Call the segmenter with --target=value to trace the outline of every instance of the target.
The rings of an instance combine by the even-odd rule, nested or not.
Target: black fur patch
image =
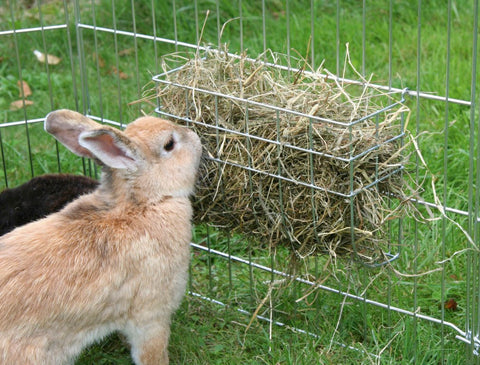
[[[81,195],[91,192],[96,189],[99,183],[95,180],[84,176],[67,174],[48,174],[36,177],[25,183],[15,188],[7,189],[0,193],[0,235],[7,233],[15,228],[44,217],[60,210],[68,203],[72,201]]]

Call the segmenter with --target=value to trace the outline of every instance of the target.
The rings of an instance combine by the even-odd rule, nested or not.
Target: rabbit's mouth
[[[207,187],[211,186],[211,174],[217,171],[217,165],[209,151],[203,148],[202,153],[200,160],[199,166],[196,172],[196,179],[195,177],[196,184],[195,184],[197,188],[202,187]]]

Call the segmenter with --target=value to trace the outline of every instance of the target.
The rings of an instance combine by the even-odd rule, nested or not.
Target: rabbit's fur
[[[14,188],[7,188],[0,193],[0,235],[7,233],[15,228],[44,217],[50,214],[58,211],[70,202],[81,195],[92,192],[98,185],[98,181],[82,175],[64,174],[47,174],[35,177],[23,184]]]
[[[167,348],[171,315],[179,305],[186,289],[192,210],[189,196],[192,192],[201,155],[201,144],[197,134],[187,129],[154,117],[142,117],[128,125],[124,132],[99,124],[76,112],[64,110],[49,113],[45,122],[45,129],[72,151],[81,156],[93,158],[103,165],[100,186],[93,193],[81,196],[59,212],[16,229],[0,238],[0,364],[70,364],[84,347],[113,331],[120,331],[126,336],[132,347],[132,356],[136,364],[168,364]]]

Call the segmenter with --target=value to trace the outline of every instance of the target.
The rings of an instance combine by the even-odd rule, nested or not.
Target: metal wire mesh
[[[162,56],[176,52],[196,52],[221,47],[228,41],[230,53],[248,52],[253,58],[269,49],[285,53],[288,60],[303,55],[315,70],[321,63],[343,80],[352,81],[354,75],[345,73],[345,43],[350,43],[351,57],[365,77],[374,72],[371,87],[405,96],[412,113],[405,131],[415,142],[409,172],[420,192],[409,199],[427,220],[399,217],[388,223],[389,240],[395,243],[387,253],[388,265],[379,269],[355,265],[348,261],[336,261],[333,272],[322,271],[332,261],[328,255],[307,258],[295,273],[285,264],[287,253],[221,230],[214,221],[195,232],[194,257],[191,269],[190,298],[198,298],[243,314],[245,324],[254,316],[267,324],[270,335],[279,326],[320,340],[325,347],[346,347],[378,362],[400,361],[394,348],[409,347],[407,359],[427,363],[432,351],[437,352],[432,363],[448,363],[453,353],[461,352],[458,362],[479,363],[480,329],[479,194],[476,188],[480,182],[479,160],[478,57],[478,0],[399,4],[393,1],[355,3],[339,0],[334,3],[309,2],[239,1],[232,3],[171,0],[167,5],[154,0],[137,2],[54,1],[54,10],[62,9],[61,16],[52,16],[52,3],[37,2],[30,11],[36,16],[21,18],[17,10],[25,4],[10,1],[0,7],[2,52],[0,56],[0,76],[5,86],[0,101],[4,119],[0,125],[0,143],[4,187],[12,186],[45,172],[66,171],[95,175],[97,170],[91,162],[64,157],[69,153],[42,136],[40,123],[49,111],[60,107],[78,110],[97,120],[121,127],[145,110],[158,112],[189,124],[196,121],[187,116],[169,115],[161,105],[131,102],[144,99],[144,87],[152,88],[152,81],[167,83],[162,72]],[[326,189],[311,183],[309,176],[292,178],[282,172],[260,171],[250,164],[236,164],[220,158],[218,164],[229,163],[253,173],[264,173],[286,182],[315,189]],[[58,67],[45,63],[32,65],[32,46],[44,54],[60,54],[64,62]],[[33,96],[15,95],[8,84],[25,81],[37,86]],[[438,339],[436,349],[422,347],[422,333],[432,326]],[[383,328],[381,333],[387,339],[379,349],[370,329],[376,326]],[[195,93],[207,93],[223,104],[231,95],[194,88]],[[383,19],[380,29],[370,29],[373,16]],[[60,35],[65,41],[52,49],[49,40]],[[409,23],[416,32],[407,34],[397,25]],[[10,111],[10,102],[16,99],[23,101],[17,111]],[[358,192],[352,189],[350,194],[330,191],[352,200]],[[440,9],[441,18],[429,18],[433,8]],[[246,130],[240,133],[254,140],[262,138]],[[379,176],[361,189],[366,189],[379,182]],[[290,65],[282,65],[287,71],[296,72]],[[305,148],[307,154],[315,157],[315,151]],[[351,155],[345,162],[354,161],[359,156]],[[221,127],[212,127],[212,134],[221,131]],[[455,302],[455,311],[445,304]],[[187,90],[189,85],[173,85]],[[348,328],[352,321],[358,328]],[[271,32],[282,32],[281,38]],[[294,113],[280,108],[278,112]],[[68,98],[64,98],[66,82]]]

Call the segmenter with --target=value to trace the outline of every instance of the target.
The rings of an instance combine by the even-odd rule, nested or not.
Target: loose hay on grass
[[[364,261],[370,263],[382,261],[392,246],[385,231],[385,222],[400,213],[400,204],[393,202],[389,196],[403,196],[402,167],[406,159],[402,152],[402,114],[408,109],[388,95],[364,83],[352,84],[342,82],[326,71],[305,72],[305,63],[301,63],[300,72],[263,62],[268,57],[277,58],[273,53],[268,52],[253,60],[244,55],[231,55],[224,51],[208,50],[200,57],[198,52],[187,55],[172,54],[164,58],[164,72],[155,96],[159,98],[162,112],[189,122],[201,137],[210,157],[205,164],[206,172],[197,192],[195,208],[197,222],[208,222],[249,235],[259,242],[290,245],[296,254],[303,257],[315,253],[328,253],[335,256],[353,252]],[[172,71],[173,64],[179,61],[184,65]]]

